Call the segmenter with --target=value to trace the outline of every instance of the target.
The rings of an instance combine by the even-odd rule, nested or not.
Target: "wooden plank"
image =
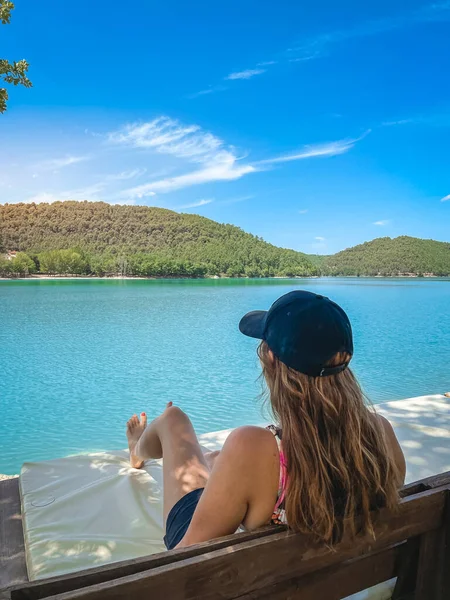
[[[388,580],[396,576],[399,556],[407,543],[404,542],[375,553],[351,560],[327,569],[323,569],[301,578],[297,578],[243,595],[238,597],[238,600],[316,600],[318,599],[336,600],[340,599]]]
[[[19,586],[12,589],[12,596],[19,600],[38,599],[76,589],[93,585],[148,570],[171,563],[179,561],[224,547],[231,543],[235,544],[278,533],[283,528],[264,527],[255,532],[229,536],[185,549],[142,557],[101,566],[96,568],[34,582]],[[425,487],[434,487],[437,482],[450,480],[450,472],[441,476],[435,476],[422,481]]]
[[[440,553],[442,546],[442,528],[440,529],[426,532],[420,536],[420,545],[415,594],[415,600],[441,600],[439,597],[438,587],[439,567]]]
[[[404,486],[400,493],[401,497],[407,497],[430,489],[434,489],[440,487],[450,485],[450,471],[449,471],[436,475],[431,476]]]
[[[415,537],[407,540],[399,557],[398,556],[397,579],[394,591],[392,596],[392,600],[404,600],[407,598],[413,597],[416,585],[417,571],[420,542],[420,537]]]
[[[0,591],[14,584],[20,583],[28,581],[26,566],[20,500],[18,482],[18,478],[0,481]]]
[[[450,596],[450,488],[447,494],[443,517],[443,526],[438,530],[424,534],[421,537],[419,560],[417,572],[417,580],[415,594],[415,600],[447,600]]]
[[[446,496],[446,488],[424,492],[414,497],[404,499],[395,515],[385,510],[380,511],[375,527],[376,539],[363,539],[358,542],[349,537],[336,547],[334,553],[323,547],[312,549],[309,541],[300,535],[281,533],[231,546],[147,571],[85,588],[53,596],[51,600],[124,600],[128,598],[135,600],[147,600],[151,594],[152,600],[193,600],[199,598],[203,600],[232,599],[249,592],[308,574],[319,569],[331,567],[342,561],[357,557],[368,552],[373,552],[440,527],[442,523]]]
[[[265,526],[256,531],[234,534],[183,549],[160,553],[113,563],[82,571],[15,586],[10,589],[11,597],[15,600],[36,600],[60,593],[85,587],[145,571],[169,564],[176,563],[182,560],[224,548],[230,545],[261,538],[287,530],[284,526]]]
[[[440,589],[439,589],[442,599],[448,598],[450,594],[450,490],[447,494],[446,504],[444,512],[443,537],[442,558],[441,566],[442,572],[442,577],[440,583]]]
[[[435,577],[433,580],[433,591],[435,600],[448,600],[450,596],[450,489],[447,495],[446,505],[444,511],[444,522],[442,527],[439,531],[439,537],[436,543],[437,554],[435,554]]]

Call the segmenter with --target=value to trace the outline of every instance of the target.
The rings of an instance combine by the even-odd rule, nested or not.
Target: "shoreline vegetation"
[[[41,281],[52,280],[108,280],[112,281],[117,280],[152,280],[156,281],[167,280],[210,280],[247,279],[263,279],[278,280],[301,279],[317,279],[333,277],[353,279],[358,278],[362,279],[385,278],[412,279],[418,278],[435,279],[450,279],[446,276],[430,274],[411,274],[377,275],[325,275],[303,276],[286,276],[262,277],[254,278],[243,276],[239,277],[219,276],[162,276],[138,276],[114,274],[101,276],[97,275],[57,274],[48,275],[34,274],[17,274],[6,276],[0,276],[0,281],[35,280]]]
[[[283,278],[332,276],[383,277],[450,277],[450,243],[404,236],[378,238],[331,255],[311,255],[275,246],[230,224],[222,224],[194,214],[181,214],[165,209],[143,206],[112,205],[102,202],[87,202],[67,201],[50,204],[0,204],[0,278],[36,277],[139,278],[145,279],[204,278]]]

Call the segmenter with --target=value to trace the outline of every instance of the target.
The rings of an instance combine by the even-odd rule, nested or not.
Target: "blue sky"
[[[233,223],[273,243],[307,252],[330,253],[379,236],[410,235],[446,241],[450,240],[450,1],[382,0],[361,2],[324,0],[312,2],[230,0],[226,3],[138,0],[128,4],[112,0],[66,2],[17,0],[11,26],[0,26],[0,54],[11,60],[28,58],[33,89],[11,89],[8,113],[0,117],[0,202],[52,201],[56,199],[102,200],[113,203],[142,204],[201,214],[216,221]]]

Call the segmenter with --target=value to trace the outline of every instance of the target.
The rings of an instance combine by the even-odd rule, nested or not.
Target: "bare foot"
[[[135,453],[135,448],[147,425],[147,417],[145,413],[141,413],[141,420],[134,414],[127,423],[127,428],[126,432],[130,454],[130,463],[132,467],[138,469],[142,468],[144,461],[138,458]]]

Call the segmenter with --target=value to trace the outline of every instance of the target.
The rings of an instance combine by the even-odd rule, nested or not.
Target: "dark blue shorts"
[[[173,549],[183,538],[189,526],[196,508],[199,500],[203,492],[204,488],[200,488],[190,492],[184,496],[173,506],[168,515],[166,526],[166,534],[164,537],[164,542],[168,550]]]

